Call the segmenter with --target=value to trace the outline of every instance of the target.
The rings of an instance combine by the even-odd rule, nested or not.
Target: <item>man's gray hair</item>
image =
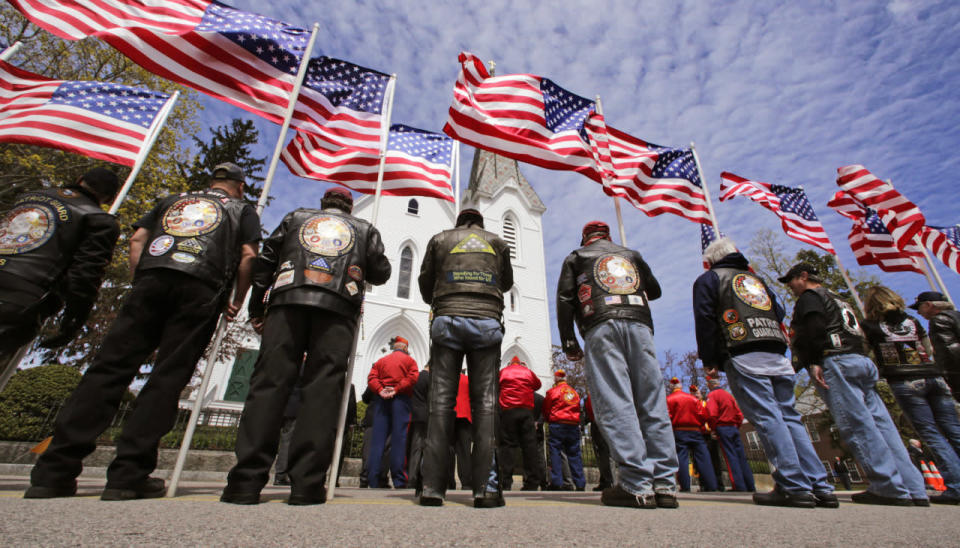
[[[703,252],[703,259],[711,266],[727,255],[738,251],[734,242],[729,237],[723,237],[710,244]]]

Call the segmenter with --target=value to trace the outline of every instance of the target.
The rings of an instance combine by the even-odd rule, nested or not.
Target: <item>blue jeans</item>
[[[899,433],[875,388],[878,378],[877,368],[867,356],[852,353],[829,356],[823,360],[823,375],[829,389],[817,386],[818,391],[829,407],[840,435],[864,469],[870,482],[869,491],[881,497],[927,499],[923,478],[919,471],[913,466]]]
[[[947,488],[946,494],[960,497],[960,437],[960,422],[957,415],[951,390],[943,377],[927,377],[906,381],[889,381],[890,386],[899,405],[916,430],[922,440],[933,452]]]
[[[618,467],[620,486],[633,495],[646,495],[655,492],[675,492],[678,464],[672,427],[667,408],[663,380],[650,328],[637,320],[605,320],[584,335],[584,350],[588,385],[596,418]]]
[[[726,463],[729,473],[732,490],[752,492],[756,490],[753,477],[740,436],[739,426],[730,425],[719,425],[715,428],[722,456]]]
[[[563,484],[562,463],[561,452],[567,456],[571,475],[574,485],[578,488],[585,488],[585,482],[581,453],[581,440],[580,431],[577,425],[556,423],[550,423],[549,428],[549,435],[548,442],[550,458],[550,482],[552,487],[559,487]]]
[[[755,428],[768,460],[773,466],[772,476],[779,489],[790,494],[805,494],[810,493],[825,494],[833,492],[833,487],[827,480],[826,472],[815,451],[800,415],[794,408],[795,375],[778,375],[768,376],[752,375],[741,372],[732,363],[727,362],[725,370],[731,391],[746,418]]]
[[[391,439],[390,463],[391,475],[394,487],[399,488],[405,487],[407,482],[407,474],[405,469],[406,447],[406,436],[411,416],[411,405],[409,395],[398,394],[390,399],[382,399],[378,395],[374,401],[374,409],[371,451],[372,457],[369,461],[368,481],[371,488],[387,487],[379,485],[381,458],[376,457],[383,454],[388,432]]]
[[[708,449],[702,434],[698,431],[674,430],[674,434],[679,465],[678,472],[678,482],[682,491],[690,491],[690,479],[689,470],[690,456],[693,457],[695,467],[704,481],[705,491],[717,491],[717,483]]]

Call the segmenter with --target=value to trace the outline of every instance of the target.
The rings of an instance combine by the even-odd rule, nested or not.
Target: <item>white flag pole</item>
[[[0,61],[7,61],[19,50],[22,45],[21,41],[16,41],[0,53]]]
[[[147,140],[142,147],[126,180],[116,196],[108,212],[115,215],[121,204],[127,195],[135,180],[138,175],[161,132],[163,127],[180,95],[180,91],[176,91],[172,96],[170,96],[156,116],[148,131]]]
[[[460,150],[459,141],[453,140],[453,157],[451,162],[453,167],[452,170],[453,171],[455,215],[460,209]]]
[[[718,238],[720,237],[720,232],[714,210],[706,179],[700,163],[698,155],[695,147],[695,143],[691,141],[690,147],[700,178],[706,201],[711,222]]]
[[[382,193],[382,185],[385,167],[387,149],[395,86],[396,78],[396,74],[392,74],[386,88],[382,120],[380,149],[379,152],[380,159],[377,179],[374,196],[374,203],[371,224],[376,225],[378,217],[381,197]]]
[[[919,235],[915,235],[914,240],[916,244],[920,249],[926,262],[928,268],[928,272],[931,272],[934,276],[942,292],[947,298],[949,302],[953,303],[952,298],[947,289],[941,277],[937,271],[935,265],[926,249],[922,243]]]
[[[621,245],[625,247],[627,246],[625,231],[622,215],[620,199],[617,195],[613,197],[620,237]],[[603,116],[603,111],[601,99],[599,95],[595,96],[596,111],[598,115]],[[601,172],[601,176],[606,180],[606,176],[603,167],[598,163],[598,168]]]
[[[228,321],[225,315],[221,315],[213,342],[206,357],[201,383],[196,394],[194,403],[167,492],[167,497],[174,497],[201,410],[203,406],[203,399],[213,373],[215,362],[225,335]],[[256,209],[258,215],[263,214],[278,162],[306,73],[319,29],[319,23],[314,23],[309,41],[303,55],[274,152]],[[231,302],[236,291],[235,284],[230,297]],[[245,299],[250,299],[248,293]]]

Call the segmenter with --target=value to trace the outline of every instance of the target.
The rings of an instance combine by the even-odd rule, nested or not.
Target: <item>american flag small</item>
[[[266,17],[234,9],[218,2],[206,0],[9,0],[11,4],[36,25],[64,39],[77,40],[92,36],[101,39],[146,69],[164,78],[193,88],[277,123],[283,122],[300,63],[311,34],[308,30]],[[312,59],[290,124],[297,129],[316,133],[341,146],[364,147],[377,151],[381,130],[381,108],[389,76],[345,61],[322,57]]]
[[[921,232],[921,241],[925,247],[932,251],[942,262],[955,272],[960,273],[960,224],[948,227],[944,227],[924,226]]]
[[[897,247],[902,250],[911,245],[915,245],[915,239],[926,222],[918,207],[896,190],[891,184],[881,180],[875,176],[862,165],[851,165],[838,168],[837,184],[854,198],[881,215],[887,229],[891,234]],[[893,215],[886,215],[889,211]]]
[[[904,252],[895,246],[893,238],[876,212],[868,208],[845,192],[839,190],[827,204],[842,215],[852,220],[853,224],[848,238],[858,264],[863,265],[876,265],[882,270],[889,272],[907,271],[923,274],[924,270],[920,262],[921,251],[915,244],[909,245]]]
[[[132,167],[147,139],[150,127],[169,96],[147,89],[102,82],[53,80],[18,68],[0,60],[0,142],[22,143],[59,149]]]
[[[780,216],[782,229],[789,236],[818,247],[832,254],[836,253],[809,201],[803,189],[750,180],[725,171],[721,175],[720,200],[725,201],[739,195],[744,195]]]
[[[721,231],[717,236],[717,232],[711,224],[706,224],[700,223],[701,251],[701,255],[705,252],[708,246],[720,238],[726,237]],[[703,266],[705,270],[710,270],[710,264],[705,260],[703,260]]]
[[[393,124],[390,129],[386,153],[382,193],[391,196],[423,196],[454,201],[451,182],[452,170],[451,164],[453,140],[445,135],[426,131],[400,124]],[[362,149],[337,148],[310,134],[299,132],[285,149],[281,157],[292,173],[298,176],[338,183],[360,193],[374,194],[379,166],[379,154]]]

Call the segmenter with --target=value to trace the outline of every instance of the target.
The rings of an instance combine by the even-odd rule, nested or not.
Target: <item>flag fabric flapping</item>
[[[54,148],[132,167],[148,138],[151,125],[170,96],[142,88],[103,82],[53,80],[18,68],[0,60],[0,142],[22,143]]]
[[[787,235],[798,240],[818,247],[832,254],[836,253],[823,227],[815,213],[803,189],[750,180],[725,171],[721,175],[720,200],[725,201],[739,195],[744,195],[780,216],[782,228]]]
[[[299,65],[310,36],[309,30],[255,14],[234,9],[218,2],[206,0],[9,0],[12,5],[35,24],[62,38],[76,40],[91,36],[101,39],[146,69],[162,77],[193,88],[277,123],[282,123],[295,84]],[[311,58],[291,123],[296,129],[316,133],[341,146],[378,148],[381,131],[381,110],[389,75],[331,58]]]
[[[718,239],[725,237],[725,235],[721,232],[717,233],[712,224],[706,224],[700,223],[701,249],[701,255],[705,252],[708,246]],[[702,264],[705,270],[710,270],[710,264],[704,259]]]
[[[931,251],[946,265],[955,272],[960,273],[960,224],[948,227],[944,227],[924,226],[921,231],[921,241],[924,246]]]
[[[902,251],[896,247],[893,238],[876,212],[859,202],[844,191],[838,191],[827,205],[842,215],[852,220],[853,224],[848,239],[857,261],[861,265],[875,265],[886,272],[913,272],[924,274],[925,272],[920,262],[922,254],[919,248],[914,244],[908,245],[906,250]]]
[[[897,191],[891,184],[881,180],[875,176],[862,165],[849,165],[838,169],[837,184],[851,196],[880,215],[898,248],[903,250],[910,245],[915,245],[915,239],[926,222],[918,207]]]
[[[386,152],[382,191],[383,195],[402,196],[423,196],[455,201],[451,184],[453,140],[445,135],[422,130],[400,124],[393,124],[390,129]],[[285,149],[281,157],[292,173],[302,177],[334,182],[361,193],[374,194],[380,161],[379,154],[360,149],[337,148],[310,134],[298,133]]]

